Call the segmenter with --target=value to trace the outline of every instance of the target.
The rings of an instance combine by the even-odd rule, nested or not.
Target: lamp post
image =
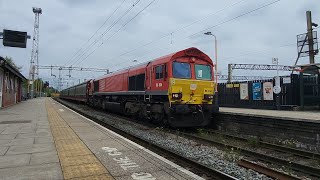
[[[218,89],[217,83],[218,85],[218,76],[217,72],[218,68],[217,67],[218,63],[217,48],[217,39],[215,35],[210,32],[207,32],[203,34],[208,35],[209,35],[214,37],[215,41],[215,74],[214,72],[215,76],[215,104],[218,105],[218,91],[217,87]]]

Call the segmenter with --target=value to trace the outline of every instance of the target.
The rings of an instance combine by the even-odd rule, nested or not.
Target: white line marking
[[[59,109],[59,111],[63,112],[64,110],[63,109]]]
[[[103,129],[116,136],[131,144],[155,157],[170,165],[178,170],[179,170],[184,173],[198,180],[205,180],[205,179],[193,173],[178,165],[163,157],[157,154],[130,140],[120,135],[105,127],[82,115],[69,108],[62,104],[58,102],[61,105],[72,112],[89,121],[94,123]]]

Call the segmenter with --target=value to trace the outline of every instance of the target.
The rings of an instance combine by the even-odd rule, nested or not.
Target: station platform
[[[139,180],[146,179],[150,180],[159,179],[204,179],[197,175],[143,147],[90,120],[54,101],[50,98],[38,98],[23,102],[14,106],[0,110],[0,179],[91,179],[116,179],[123,180],[132,179]]]
[[[319,122],[320,124],[320,110],[318,111],[295,111],[275,110],[270,110],[256,109],[236,108],[224,107],[220,107],[219,110],[220,113],[229,114],[239,115],[252,116],[257,116],[268,117],[278,119],[282,119],[300,121],[308,121]]]

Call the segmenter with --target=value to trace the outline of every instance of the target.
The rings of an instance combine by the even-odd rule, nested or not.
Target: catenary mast
[[[30,87],[28,89],[30,90],[31,98],[35,97],[34,96],[34,80],[38,77],[39,73],[38,65],[39,65],[39,25],[39,15],[42,14],[42,9],[40,8],[33,7],[33,12],[35,15],[34,30],[33,39],[33,43],[31,57],[30,64],[29,77],[29,81],[31,78],[31,82],[29,83],[29,87],[31,83],[31,90]]]

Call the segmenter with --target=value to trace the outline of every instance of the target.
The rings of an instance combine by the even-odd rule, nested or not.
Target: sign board
[[[273,87],[273,91],[275,94],[279,94],[281,91],[281,87],[279,86],[275,86]]]
[[[308,34],[306,33],[298,35],[297,36],[297,50],[299,54],[300,50],[301,50],[300,56],[298,57],[305,57],[309,56],[309,46],[312,46],[313,46],[314,52],[312,53],[317,54],[318,46],[317,35],[317,31],[313,31],[313,42],[315,42],[311,45],[309,43],[308,38]],[[302,51],[301,49],[302,47]]]
[[[253,83],[252,86],[252,90],[253,100],[260,100],[262,99],[261,95],[262,96],[261,88],[261,84],[260,82],[258,83]]]
[[[240,84],[233,84],[234,89],[235,88],[239,88],[240,86]]]
[[[276,86],[280,86],[280,82],[281,80],[279,76],[276,76],[275,79],[275,84]]]
[[[283,77],[283,84],[290,84],[291,82],[291,77]]]
[[[226,84],[226,88],[233,88],[233,84]]]
[[[272,64],[278,64],[278,58],[272,58]]]
[[[249,100],[248,87],[248,83],[241,83],[240,86],[240,99],[243,100]]]
[[[273,83],[271,82],[264,82],[263,85],[263,99],[266,100],[273,100]]]
[[[25,32],[9,30],[4,29],[3,32],[3,45],[6,46],[13,47],[26,48],[27,40],[27,32]]]

